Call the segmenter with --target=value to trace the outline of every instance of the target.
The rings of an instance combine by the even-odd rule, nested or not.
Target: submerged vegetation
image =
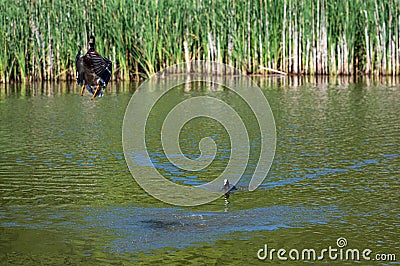
[[[356,0],[348,1],[326,0],[257,0],[253,1],[191,0],[176,1],[170,0],[139,1],[117,0],[64,1],[58,0],[3,0],[0,4],[1,19],[0,28],[0,82],[32,80],[67,80],[75,78],[74,59],[79,45],[85,45],[90,31],[96,36],[98,51],[112,60],[115,70],[114,79],[128,80],[148,76],[169,65],[196,59],[223,62],[249,73],[258,73],[263,71],[260,66],[297,74],[309,74],[350,75],[355,74],[400,75],[400,1]]]

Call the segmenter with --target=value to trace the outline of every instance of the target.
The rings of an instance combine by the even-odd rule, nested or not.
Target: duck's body
[[[107,85],[111,77],[112,66],[112,62],[108,59],[101,56],[95,49],[95,40],[94,36],[90,36],[89,41],[89,49],[85,55],[81,57],[81,48],[79,48],[79,51],[76,57],[76,81],[78,85],[82,86],[81,95],[83,95],[85,87],[92,95],[92,100],[97,96],[103,96],[103,90]]]
[[[228,179],[226,179],[225,178],[224,183],[222,190],[225,193],[224,196],[225,201],[228,205],[229,201],[228,200],[231,193],[233,193],[234,190],[237,190],[236,186],[231,186]]]

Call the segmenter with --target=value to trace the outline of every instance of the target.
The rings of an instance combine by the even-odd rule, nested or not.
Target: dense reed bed
[[[260,66],[297,74],[309,74],[350,75],[355,74],[400,75],[400,1],[358,0],[347,1],[327,0],[261,0],[249,1],[197,0],[160,0],[148,1],[110,0],[67,1],[55,0],[3,0],[0,4],[0,32],[0,78],[1,82],[31,80],[63,80],[74,79],[74,60],[78,45],[86,46],[87,38],[90,31],[97,37],[97,51],[113,60],[115,72],[114,79],[128,80],[148,76],[169,65],[196,59],[213,60],[229,64],[249,73],[264,73]]]

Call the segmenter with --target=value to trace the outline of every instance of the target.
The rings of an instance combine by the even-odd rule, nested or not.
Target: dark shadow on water
[[[79,210],[35,210],[35,216],[49,222],[42,222],[29,219],[30,215],[28,210],[16,209],[9,208],[7,212],[2,212],[3,217],[11,217],[13,212],[18,212],[20,218],[24,217],[28,219],[21,219],[0,223],[1,227],[14,228],[20,230],[24,228],[29,229],[57,231],[67,239],[77,236],[84,238],[92,238],[99,239],[104,249],[116,253],[148,251],[162,249],[167,247],[182,248],[195,245],[199,243],[212,243],[225,235],[235,232],[245,232],[270,231],[285,228],[300,228],[315,225],[323,225],[329,223],[333,217],[339,218],[343,215],[335,205],[330,206],[310,208],[300,205],[294,207],[282,205],[283,206],[272,206],[247,210],[228,212],[193,212],[187,209],[175,208],[140,208],[136,207],[94,208],[87,208]]]

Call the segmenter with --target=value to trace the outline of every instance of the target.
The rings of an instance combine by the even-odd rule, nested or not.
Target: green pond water
[[[110,83],[104,97],[91,101],[88,94],[81,97],[75,83],[46,84],[17,84],[0,86],[0,265],[160,265],[246,265],[292,263],[398,264],[400,260],[400,86],[395,82],[369,82],[362,80],[357,83],[340,80],[254,77],[269,102],[275,118],[277,137],[275,158],[268,176],[257,190],[251,192],[240,189],[230,196],[228,205],[221,199],[196,207],[178,207],[158,201],[141,189],[132,177],[125,161],[122,144],[122,124],[126,107],[138,84]],[[148,138],[149,152],[159,171],[171,181],[189,186],[201,184],[225,169],[230,153],[229,137],[217,122],[207,119],[195,119],[183,128],[180,137],[183,152],[192,158],[199,156],[198,141],[207,136],[213,137],[219,146],[217,156],[208,170],[191,173],[171,167],[162,152],[157,133],[151,131]],[[225,101],[242,113],[250,111],[231,91],[219,88],[215,90],[198,83],[184,88],[178,87],[154,112],[150,119],[158,129],[166,113],[179,101],[202,95],[214,97]],[[262,261],[256,254],[267,245],[269,249],[301,250],[315,248],[319,257],[321,249],[335,248],[340,250],[337,240],[344,237],[348,243],[340,249],[345,253],[347,249],[371,249],[370,260],[351,260],[329,259],[327,252],[322,260],[310,258],[284,261],[279,260],[276,253]],[[252,151],[247,169],[238,187],[245,187],[259,150],[256,125],[249,114],[248,131],[252,141]],[[385,261],[378,261],[377,254],[384,255]]]

